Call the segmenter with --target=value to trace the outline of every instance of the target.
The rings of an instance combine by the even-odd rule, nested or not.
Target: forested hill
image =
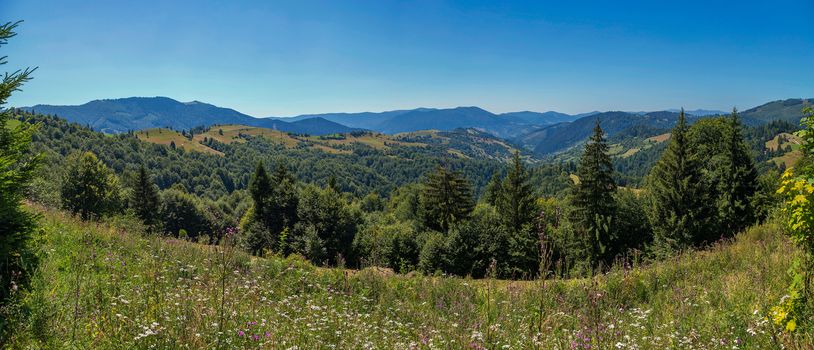
[[[66,156],[76,151],[92,151],[117,173],[126,177],[144,163],[152,173],[159,187],[165,189],[177,183],[193,194],[206,198],[217,199],[247,187],[252,171],[259,161],[272,165],[283,164],[301,181],[324,185],[332,178],[338,179],[337,185],[344,191],[361,195],[373,192],[385,195],[398,186],[419,181],[425,173],[442,163],[465,174],[478,191],[485,185],[492,173],[500,169],[513,150],[510,146],[491,136],[462,132],[404,134],[397,137],[365,132],[319,136],[308,136],[284,133],[270,129],[232,125],[201,129],[196,133],[178,132],[167,129],[153,129],[135,133],[107,135],[59,118],[25,113],[17,117],[27,122],[43,124],[34,138],[34,149],[45,154],[50,169],[46,173],[59,177]]]
[[[117,99],[96,100],[76,106],[38,105],[21,109],[31,112],[48,115],[55,115],[102,132],[115,134],[129,131],[160,127],[182,130],[187,130],[196,127],[217,124],[239,124],[264,127],[290,132],[316,134],[324,134],[350,132],[356,129],[320,118],[290,122],[272,119],[255,118],[232,109],[220,107],[197,101],[183,103],[167,97],[132,97]]]

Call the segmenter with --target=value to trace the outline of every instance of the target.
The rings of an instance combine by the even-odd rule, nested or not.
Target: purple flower
[[[238,330],[238,335],[242,337],[243,336],[245,335],[245,332],[241,330],[239,332]]]

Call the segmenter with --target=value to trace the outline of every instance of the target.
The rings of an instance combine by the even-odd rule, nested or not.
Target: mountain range
[[[594,112],[572,115],[553,111],[543,112],[524,111],[496,114],[474,106],[442,109],[424,108],[378,112],[312,114],[284,118],[278,117],[256,118],[228,108],[224,108],[201,102],[181,102],[165,97],[133,97],[118,99],[95,100],[78,106],[39,105],[21,108],[43,114],[56,115],[107,133],[119,133],[131,130],[165,127],[180,130],[201,126],[232,124],[269,128],[292,133],[318,135],[350,132],[363,129],[390,134],[428,130],[448,131],[469,128],[488,133],[521,145],[539,155],[561,152],[579,144],[587,138],[598,119],[608,136],[634,128],[646,128],[654,132],[661,132],[672,127],[677,120],[678,110],[647,112]],[[752,125],[777,120],[796,122],[802,117],[802,107],[807,104],[814,104],[814,99],[789,99],[774,101],[740,112],[743,124]],[[712,115],[728,114],[718,110],[689,110],[690,120]]]
[[[130,98],[95,100],[78,106],[37,105],[20,109],[48,115],[55,115],[106,133],[119,133],[135,130],[163,127],[179,130],[185,130],[200,126],[208,126],[218,124],[237,124],[270,128],[288,132],[320,135],[324,134],[353,132],[357,129],[320,118],[311,118],[289,122],[275,119],[255,118],[232,109],[220,107],[197,101],[181,102],[165,97],[130,97]]]

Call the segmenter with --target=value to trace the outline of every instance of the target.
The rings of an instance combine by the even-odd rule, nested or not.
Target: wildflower
[[[792,320],[789,320],[785,327],[786,331],[790,332],[794,332],[796,328],[796,323],[794,319],[790,319]]]

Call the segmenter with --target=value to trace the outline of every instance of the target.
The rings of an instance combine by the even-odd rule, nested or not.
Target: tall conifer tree
[[[509,263],[514,273],[523,274],[531,272],[538,264],[538,236],[533,229],[532,223],[537,214],[535,208],[535,200],[529,180],[529,176],[517,151],[514,154],[513,161],[501,186],[499,195],[496,202],[497,210],[501,218],[502,224],[508,234],[509,252]]]
[[[604,138],[604,133],[597,118],[593,134],[588,141],[578,167],[577,172],[579,183],[575,185],[572,201],[574,209],[573,216],[577,229],[581,231],[585,238],[588,257],[593,268],[600,261],[608,262],[612,257],[605,256],[611,251],[610,247],[614,233],[611,227],[611,223],[616,207],[613,196],[616,189],[616,185],[613,179],[613,167],[611,159],[608,153],[608,146]]]
[[[429,174],[425,183],[421,198],[425,217],[425,224],[433,229],[445,232],[454,224],[468,218],[474,207],[471,185],[459,172],[451,171],[441,166],[437,166],[436,171]]]
[[[141,165],[132,190],[130,200],[131,205],[136,215],[150,230],[154,230],[159,221],[159,210],[160,202],[158,188],[152,180],[144,165]]]
[[[251,179],[249,185],[249,192],[253,202],[255,219],[261,222],[266,226],[268,226],[267,218],[272,192],[272,185],[271,180],[262,162],[259,162]]]
[[[0,305],[1,307],[17,287],[24,286],[36,260],[30,244],[32,232],[36,223],[33,215],[23,209],[21,202],[37,167],[40,158],[29,151],[32,136],[38,127],[25,123],[20,123],[13,127],[8,123],[13,117],[14,110],[2,108],[12,93],[20,89],[23,83],[29,80],[33,69],[25,69],[0,75]],[[0,46],[5,45],[8,39],[15,35],[14,30],[18,23],[0,24]],[[0,56],[0,65],[6,64],[5,57]],[[0,331],[2,331],[2,321],[0,321]]]
[[[496,205],[499,212],[503,218],[504,224],[507,228],[515,232],[519,232],[535,218],[536,214],[534,210],[534,198],[528,175],[517,150],[515,151],[512,164],[500,188],[500,192],[496,201]]]
[[[720,223],[726,233],[733,234],[745,228],[755,220],[754,212],[751,201],[757,189],[757,172],[752,158],[741,134],[741,128],[736,108],[728,119],[728,129],[726,135],[724,154],[725,159],[723,163],[722,176],[719,186],[718,210]]]
[[[687,137],[688,127],[683,108],[678,117],[677,125],[673,128],[668,146],[659,160],[650,172],[648,180],[648,191],[651,201],[650,218],[654,231],[655,241],[657,249],[664,250],[682,249],[692,245],[701,237],[706,237],[705,227],[709,220],[704,185],[702,178],[701,166],[691,147]]]

